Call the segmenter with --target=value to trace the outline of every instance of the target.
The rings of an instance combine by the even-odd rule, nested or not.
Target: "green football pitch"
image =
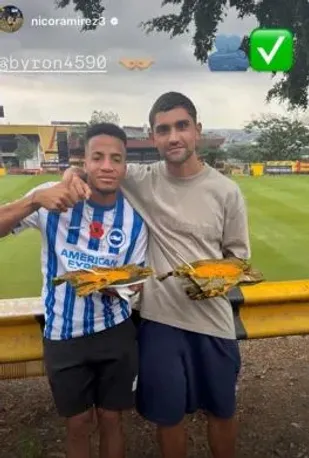
[[[266,176],[262,177],[240,177],[236,179],[240,186],[247,201],[252,249],[252,261],[254,266],[262,270],[267,280],[309,279],[309,176]],[[28,230],[17,237],[11,236],[0,240],[0,298],[23,297],[39,296],[41,284],[40,263],[40,236],[33,230]],[[58,176],[37,176],[33,177],[17,176],[0,177],[0,204],[20,198],[26,192],[41,182],[59,180]]]

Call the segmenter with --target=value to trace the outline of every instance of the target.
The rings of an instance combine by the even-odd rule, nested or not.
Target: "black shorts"
[[[71,417],[89,410],[93,406],[115,411],[133,408],[135,404],[135,393],[137,381],[137,350],[136,331],[131,318],[112,328],[89,336],[74,338],[64,341],[60,341],[44,339],[44,356],[47,374],[58,413],[64,417]]]

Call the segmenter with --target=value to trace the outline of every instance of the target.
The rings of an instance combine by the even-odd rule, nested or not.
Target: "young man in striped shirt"
[[[0,238],[12,233],[16,234],[28,228],[37,228],[42,234],[42,266],[43,282],[42,295],[45,307],[44,354],[48,377],[59,414],[67,419],[67,458],[90,458],[90,434],[93,416],[93,406],[97,411],[100,429],[100,458],[124,458],[125,454],[120,412],[133,407],[137,372],[137,355],[135,329],[131,319],[131,304],[116,296],[96,293],[84,298],[77,297],[73,288],[67,283],[55,288],[52,283],[53,278],[69,271],[98,266],[118,266],[129,263],[144,264],[147,244],[147,229],[142,219],[118,189],[126,171],[126,136],[123,130],[113,124],[100,124],[89,129],[86,139],[85,169],[89,180],[73,190],[65,183],[45,183],[33,189],[22,200],[0,207]]]

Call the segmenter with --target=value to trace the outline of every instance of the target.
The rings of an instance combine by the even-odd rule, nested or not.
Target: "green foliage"
[[[204,147],[199,154],[200,158],[206,161],[209,165],[213,167],[217,161],[223,161],[227,159],[227,152],[222,149]]]
[[[162,6],[173,5],[181,11],[177,14],[168,14],[153,18],[141,24],[146,33],[159,32],[164,32],[169,34],[171,38],[188,33],[194,28],[194,33],[192,38],[195,58],[203,64],[207,62],[209,52],[213,47],[214,41],[219,25],[224,18],[228,7],[235,7],[240,18],[251,16],[256,17],[260,27],[288,28],[293,32],[295,40],[295,60],[294,67],[287,73],[283,74],[281,80],[275,83],[266,96],[267,102],[274,98],[281,102],[288,102],[290,109],[299,108],[306,109],[308,104],[309,66],[309,4],[307,0],[262,0],[258,1],[250,0],[162,0]],[[75,11],[80,12],[87,18],[92,19],[101,15],[105,9],[103,0],[57,0],[58,8],[64,8],[73,3]],[[92,30],[97,27],[92,23],[89,27],[84,25],[83,30]],[[243,42],[242,49],[246,50],[248,46],[248,41],[246,36]]]
[[[92,114],[90,121],[89,120],[89,125],[92,125],[97,124],[103,122],[113,123],[119,125],[120,123],[120,119],[118,114],[111,111],[107,112],[99,111],[95,110]]]
[[[16,445],[16,452],[18,457],[27,458],[44,458],[44,452],[42,443],[40,438],[38,434],[33,432],[29,427],[27,427],[21,431],[20,431],[17,444]]]
[[[102,15],[105,10],[101,0],[56,0],[56,6],[59,8],[65,8],[72,4],[74,6],[74,10],[78,13],[82,13],[83,17],[90,19],[90,24],[83,24],[82,31],[96,30],[97,26],[96,22],[93,20],[98,18]]]
[[[17,142],[17,147],[15,151],[14,152],[18,157],[20,161],[24,162],[28,159],[32,159],[35,152],[36,147],[27,137],[20,135],[16,135],[15,138]]]
[[[260,161],[265,161],[272,160],[276,161],[283,160],[295,160],[299,159],[305,147],[309,146],[309,130],[299,119],[292,119],[282,116],[263,116],[262,118],[253,121],[244,128],[249,132],[255,131],[259,133],[254,148],[258,153]]]
[[[259,148],[257,145],[245,144],[240,144],[236,145],[236,144],[230,146],[227,151],[228,157],[232,159],[238,160],[239,162],[246,163],[250,163],[259,162],[262,160]]]
[[[173,37],[189,32],[189,25],[195,25],[195,33],[193,37],[194,55],[200,63],[207,63],[208,53],[212,49],[219,24],[225,16],[227,6],[236,8],[240,18],[252,15],[256,17],[260,27],[265,28],[287,28],[293,32],[295,41],[295,58],[294,67],[289,72],[284,74],[281,80],[274,85],[267,95],[267,101],[277,99],[281,102],[287,101],[290,109],[299,108],[307,109],[308,103],[309,65],[309,3],[305,0],[262,0],[258,2],[251,0],[213,0],[209,2],[202,0],[164,0],[161,5],[173,4],[181,7],[180,13],[164,15],[149,20],[141,24],[147,33],[156,32],[167,32]],[[245,36],[241,49],[248,50],[248,40]]]

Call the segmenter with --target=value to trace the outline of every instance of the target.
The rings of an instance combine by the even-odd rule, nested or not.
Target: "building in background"
[[[126,133],[128,139],[145,139],[149,138],[150,134],[150,128],[149,128],[146,123],[143,127],[129,126],[122,126],[122,128]]]
[[[7,167],[23,167],[27,169],[41,169],[46,172],[54,173],[71,165],[82,165],[84,160],[84,137],[87,123],[78,122],[54,121],[49,125],[20,125],[6,124],[0,125],[0,153],[2,160]],[[128,140],[127,144],[128,162],[137,162],[150,163],[160,160],[159,154],[153,144],[148,126],[145,125],[141,127],[129,126],[123,127],[127,135]],[[15,152],[17,147],[17,141],[16,136],[24,136],[34,145],[33,158],[21,164]],[[225,139],[217,135],[213,135],[207,136],[203,135],[200,146],[200,148],[207,147],[216,149],[221,147]]]
[[[56,164],[59,162],[59,156],[57,136],[60,132],[67,132],[67,126],[37,125],[21,125],[5,124],[0,126],[0,154],[5,165],[9,164],[16,167],[23,166],[28,169],[40,169],[45,162]],[[24,136],[34,145],[33,158],[24,162],[26,164],[20,164],[19,159],[15,152],[17,148],[17,136]]]

